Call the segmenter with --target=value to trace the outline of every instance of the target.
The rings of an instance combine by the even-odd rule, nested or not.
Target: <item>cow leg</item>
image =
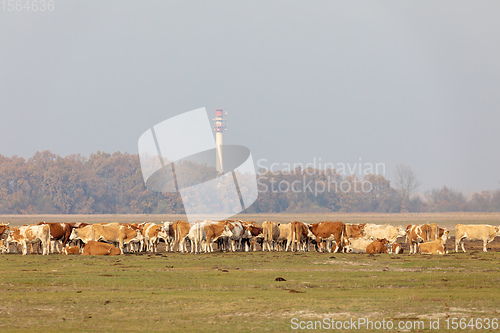
[[[464,245],[465,241],[464,243],[464,240],[461,240],[461,246],[464,253],[466,252]]]
[[[487,248],[488,240],[483,240],[483,252],[487,252]]]
[[[27,255],[27,246],[26,241],[21,240],[22,249],[22,253],[23,255]]]

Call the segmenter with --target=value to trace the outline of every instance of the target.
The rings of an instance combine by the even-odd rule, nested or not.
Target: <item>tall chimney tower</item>
[[[223,133],[226,129],[226,122],[224,118],[227,114],[223,109],[216,109],[214,114],[213,123],[213,130],[215,133],[216,137],[216,169],[219,175],[224,174],[223,163],[222,149],[223,143]]]

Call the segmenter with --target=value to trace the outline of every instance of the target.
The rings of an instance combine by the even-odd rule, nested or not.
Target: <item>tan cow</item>
[[[277,244],[280,234],[280,223],[276,222],[266,221],[264,221],[262,225],[263,231],[262,230],[263,236],[262,251],[266,251],[266,246],[268,251],[276,251],[277,249]]]
[[[113,245],[111,244],[93,241],[89,241],[85,246],[82,252],[82,255],[118,255],[122,254],[122,251]]]
[[[487,253],[487,244],[492,241],[493,241],[496,236],[500,236],[500,226],[482,225],[467,225],[457,224],[456,227],[455,252],[458,252],[458,248],[461,243],[462,251],[466,253],[464,245],[464,239],[468,239],[472,241],[479,240],[483,240],[483,251]]]
[[[205,231],[206,239],[205,252],[213,252],[213,243],[219,239],[226,237],[230,238],[233,237],[234,229],[232,231],[227,223],[205,223],[204,227]]]
[[[336,222],[329,222],[325,221],[320,223],[310,224],[309,227],[312,233],[312,239],[316,240],[318,247],[319,252],[331,252],[333,247],[332,243],[335,243],[335,248],[333,252],[337,252],[345,248],[345,241],[346,227],[344,223],[338,221]]]
[[[94,240],[94,233],[92,227],[92,225],[87,225],[82,227],[73,229],[69,239],[73,241],[79,240],[85,244],[89,242]]]
[[[292,238],[291,251],[309,251],[309,239],[314,236],[309,229],[308,225],[306,223],[295,221],[291,222]]]
[[[109,224],[96,224],[92,225],[92,229],[94,234],[94,241],[102,241],[112,243],[117,243],[120,250],[123,253],[124,244],[125,245],[133,241],[141,241],[143,237],[139,230],[135,230],[128,226],[111,223]]]
[[[174,245],[174,249],[176,249],[179,251],[183,252],[187,252],[186,240],[188,239],[188,235],[191,227],[189,223],[184,221],[178,221],[174,222],[172,226],[174,233],[175,241]]]
[[[76,255],[80,254],[80,250],[79,246],[67,246],[62,249],[62,254],[67,255]]]
[[[374,241],[367,246],[366,251],[367,254],[388,253],[387,250],[387,245],[389,245],[390,244],[388,240],[384,238],[385,239],[378,239]]]
[[[19,243],[22,247],[22,251],[23,255],[27,255],[27,245],[30,244],[41,243],[42,251],[42,255],[49,255],[50,241],[50,230],[49,226],[45,225],[26,225],[12,231],[7,238],[7,243]]]
[[[421,243],[418,244],[418,248],[421,254],[437,254],[442,255],[446,253],[448,253],[445,249],[445,242],[441,239],[437,239],[437,240]]]
[[[279,224],[278,229],[279,227],[279,236],[277,242],[277,246],[279,251],[287,251],[290,249],[293,239],[292,224],[288,223],[286,224]]]
[[[406,242],[410,241],[410,254],[417,254],[417,245],[420,243],[442,239],[445,245],[450,233],[446,229],[440,228],[437,224],[433,223],[432,224],[414,225],[408,225],[406,229]]]

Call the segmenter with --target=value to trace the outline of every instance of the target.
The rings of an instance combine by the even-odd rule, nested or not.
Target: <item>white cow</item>
[[[464,239],[468,239],[472,241],[477,240],[483,240],[483,251],[487,253],[487,244],[492,241],[496,236],[500,236],[500,227],[496,226],[486,225],[467,225],[457,224],[456,227],[455,252],[458,252],[458,248],[461,243],[461,245],[463,252],[466,252],[464,246]]]
[[[379,225],[368,223],[365,226],[364,231],[366,235],[366,238],[373,239],[373,240],[386,238],[389,242],[390,245],[396,242],[398,237],[405,237],[406,233],[405,229],[401,226],[395,227],[391,225]]]
[[[22,245],[22,250],[23,256],[27,254],[27,244],[41,243],[42,251],[42,255],[49,255],[50,251],[50,227],[47,225],[29,225],[27,226],[23,226],[15,230],[10,232],[7,238],[7,243],[18,243]]]
[[[198,222],[191,226],[191,227],[188,234],[188,238],[190,239],[191,243],[191,253],[197,253],[206,252],[206,232],[204,226],[210,222],[204,221],[202,222]]]
[[[292,225],[289,223],[285,224],[280,224],[279,227],[279,236],[277,241],[278,245],[278,249],[281,251],[287,251],[292,248],[291,247],[293,239],[293,234]]]
[[[366,249],[369,244],[373,242],[373,240],[371,239],[363,238],[359,238],[355,239],[351,238],[347,240],[346,245],[346,252],[351,253],[366,253]]]

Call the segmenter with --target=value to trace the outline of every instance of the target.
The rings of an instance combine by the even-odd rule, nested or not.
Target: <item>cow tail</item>
[[[346,251],[345,250],[345,238],[344,236],[346,232],[346,226],[344,225],[341,232],[340,239],[340,241],[339,248],[341,244],[342,247],[342,252]]]

